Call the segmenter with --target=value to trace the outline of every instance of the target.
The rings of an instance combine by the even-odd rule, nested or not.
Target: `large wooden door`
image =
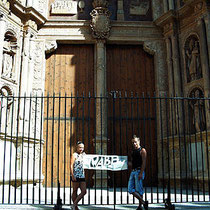
[[[87,98],[83,98],[82,96],[88,96],[89,92],[93,95],[94,89],[94,55],[94,49],[92,45],[58,45],[57,50],[51,54],[47,56],[45,86],[45,97],[49,94],[50,98],[45,98],[44,111],[44,139],[45,139],[43,160],[43,173],[45,177],[45,184],[48,186],[57,186],[58,178],[61,186],[70,186],[70,160],[71,152],[73,152],[73,147],[77,140],[84,141],[85,147],[89,152],[93,151],[93,145],[89,143],[94,137],[94,108],[93,104],[94,102]],[[91,174],[88,173],[87,179],[90,180]]]
[[[132,149],[131,140],[134,134],[140,137],[142,146],[146,148],[147,152],[146,184],[148,185],[156,183],[157,172],[156,155],[156,149],[155,118],[155,103],[147,94],[153,95],[155,90],[155,77],[153,63],[153,57],[146,53],[141,46],[129,45],[107,45],[107,88],[109,92],[115,92],[116,96],[111,103],[108,104],[109,116],[109,121],[108,125],[110,144],[110,154],[129,155]],[[117,186],[126,186],[130,171],[124,171],[115,173],[117,177],[115,180]]]

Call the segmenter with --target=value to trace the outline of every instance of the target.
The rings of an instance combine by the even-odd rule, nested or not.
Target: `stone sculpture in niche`
[[[16,42],[15,38],[12,36],[13,35],[8,33],[8,34],[5,35],[3,50],[2,71],[2,77],[6,78],[7,79],[13,79],[14,75],[13,68],[14,70],[14,63],[16,51]]]
[[[190,114],[192,118],[191,123],[192,121],[192,130],[196,132],[199,132],[204,130],[205,128],[205,113],[204,100],[202,100],[203,96],[204,96],[202,91],[200,89],[196,88],[191,92],[190,97],[194,98],[196,99],[192,99],[189,103],[190,107]]]
[[[150,5],[150,1],[148,0],[131,0],[130,3],[130,15],[146,15],[149,9]]]
[[[196,37],[191,37],[191,38],[187,40],[185,47],[185,55],[186,63],[187,81],[189,82],[202,78],[201,60],[200,59],[200,49],[199,42]]]

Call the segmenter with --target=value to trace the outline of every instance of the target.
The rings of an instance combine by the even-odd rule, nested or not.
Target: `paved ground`
[[[135,210],[137,207],[137,205],[116,205],[115,207],[112,205],[108,206],[94,205],[90,205],[88,206],[80,206],[79,209],[82,210],[108,210],[112,209],[119,210]],[[182,203],[174,204],[176,210],[210,210],[210,202],[199,202],[195,203]],[[37,205],[35,206],[31,205],[0,205],[0,209],[49,209],[49,210],[54,208],[54,206],[44,205],[41,206]],[[149,207],[149,209],[156,209],[161,210],[165,209],[165,208],[163,204],[150,204]],[[65,205],[67,206],[62,206],[62,209],[70,209],[70,206],[69,206]]]

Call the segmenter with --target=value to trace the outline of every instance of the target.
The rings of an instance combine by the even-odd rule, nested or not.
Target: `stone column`
[[[96,135],[94,141],[95,148],[96,154],[100,154],[107,155],[107,113],[107,101],[105,97],[106,95],[106,56],[105,41],[109,36],[111,26],[110,25],[110,13],[108,9],[108,1],[104,0],[104,1],[93,0],[93,4],[94,10],[89,14],[93,17],[90,24],[92,31],[92,37],[96,39],[95,50],[96,54],[95,59],[95,87],[97,99],[96,100]],[[102,178],[101,177],[101,172],[96,170],[96,187],[102,187],[107,187],[107,171],[103,171]],[[92,177],[95,178],[95,176]],[[102,182],[102,186],[101,185]]]
[[[0,77],[1,75],[2,71],[2,67],[3,51],[4,39],[6,27],[6,23],[4,19],[3,18],[3,14],[0,14],[0,30],[1,28],[0,33]]]
[[[180,68],[180,60],[178,44],[178,39],[176,35],[172,35],[171,39],[172,41],[172,54],[173,64],[174,76],[175,96],[181,97],[182,95],[182,84]],[[176,129],[179,134],[183,134],[184,130],[183,113],[183,108],[182,106],[183,104],[181,100],[177,100],[178,104],[175,105],[178,107],[175,112],[176,112],[176,122],[178,122],[179,123],[175,125],[176,127]]]
[[[205,26],[205,22],[203,18],[202,18],[198,20],[198,24],[200,35],[200,47],[201,51],[200,53],[202,68],[203,77],[204,85],[204,95],[205,97],[209,97],[210,95],[210,65],[209,61],[210,62],[209,58],[208,53],[210,53],[208,50],[208,46],[206,45],[208,41],[207,38],[207,34],[205,33],[208,33]],[[210,130],[210,115],[209,111],[206,111],[206,117],[207,129]],[[206,100],[206,110],[209,110],[209,104]]]
[[[169,96],[174,96],[174,89],[173,74],[172,56],[171,50],[172,52],[172,50],[170,38],[168,38],[170,37],[166,38],[166,42],[167,54],[167,59],[168,75],[169,91]]]

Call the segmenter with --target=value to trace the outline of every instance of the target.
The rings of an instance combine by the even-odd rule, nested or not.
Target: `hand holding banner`
[[[126,166],[128,165],[127,156],[106,155],[105,155],[86,155],[84,156],[83,165],[84,169],[104,170],[110,170],[114,171],[127,170],[128,167]]]

